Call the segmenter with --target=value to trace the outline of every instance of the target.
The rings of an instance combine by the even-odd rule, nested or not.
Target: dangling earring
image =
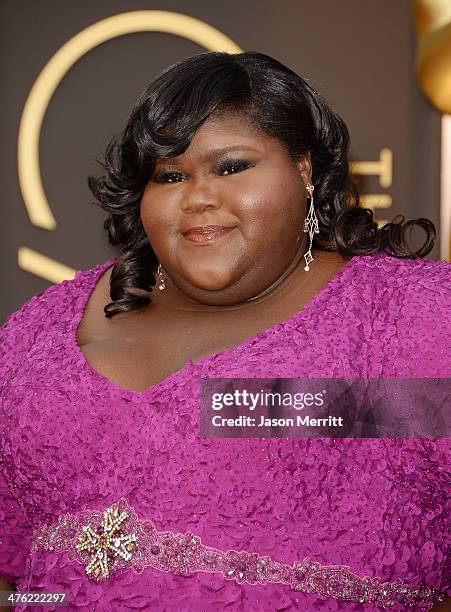
[[[162,267],[161,264],[159,264],[157,270],[158,282],[159,280],[158,289],[160,290],[164,290],[165,288],[165,277],[162,271]]]
[[[304,268],[305,271],[309,271],[309,265],[314,259],[311,254],[311,250],[313,239],[313,233],[319,233],[318,219],[317,219],[314,207],[313,195],[314,187],[312,184],[308,183],[305,189],[308,191],[310,200],[310,206],[308,214],[305,220],[303,232],[305,233],[309,233],[310,240],[310,244],[309,248],[307,252],[304,256],[306,262],[306,266]]]

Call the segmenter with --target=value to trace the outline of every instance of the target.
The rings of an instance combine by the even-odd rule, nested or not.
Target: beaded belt
[[[87,576],[95,582],[104,581],[123,568],[140,574],[147,566],[181,576],[200,571],[220,573],[226,579],[234,580],[238,583],[259,584],[280,583],[288,585],[292,590],[307,593],[313,593],[340,600],[372,603],[384,607],[390,607],[397,604],[429,608],[444,598],[437,591],[428,587],[411,587],[401,582],[383,583],[376,577],[360,577],[352,573],[348,566],[324,566],[307,558],[289,565],[252,552],[229,550],[225,552],[202,544],[200,538],[191,533],[157,532],[152,521],[139,519],[133,507],[129,506],[125,498],[120,498],[118,502],[104,511],[86,510],[79,515],[61,514],[55,524],[33,530],[32,553],[42,549],[60,553],[67,552],[70,559],[85,564]]]

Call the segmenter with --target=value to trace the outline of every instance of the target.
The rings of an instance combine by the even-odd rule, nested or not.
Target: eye
[[[251,167],[251,164],[243,160],[236,159],[238,160],[227,160],[218,164],[216,170],[217,174],[221,174],[226,175],[235,174]],[[154,176],[153,181],[159,183],[175,183],[179,177],[183,177],[182,173],[173,171],[175,172],[163,172]]]
[[[227,172],[227,174],[236,174],[236,173],[244,170],[249,167],[251,167],[249,163],[243,160],[227,160],[227,161],[220,163],[217,170],[219,174],[220,173]]]
[[[177,172],[163,172],[154,176],[153,181],[157,183],[167,183],[165,182],[171,183],[175,182],[173,177],[182,176],[181,173]]]

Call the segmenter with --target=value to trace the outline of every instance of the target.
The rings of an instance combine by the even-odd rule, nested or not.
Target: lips
[[[191,228],[185,232],[182,233],[184,237],[193,242],[198,243],[208,243],[214,241],[228,233],[233,230],[237,226],[228,226],[208,225],[203,226],[199,226]]]

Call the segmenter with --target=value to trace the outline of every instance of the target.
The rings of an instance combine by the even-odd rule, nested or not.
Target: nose
[[[220,208],[221,204],[219,195],[213,190],[207,186],[205,181],[196,181],[193,179],[189,188],[185,191],[181,205],[181,210],[186,213],[201,212],[207,209],[215,209]]]

